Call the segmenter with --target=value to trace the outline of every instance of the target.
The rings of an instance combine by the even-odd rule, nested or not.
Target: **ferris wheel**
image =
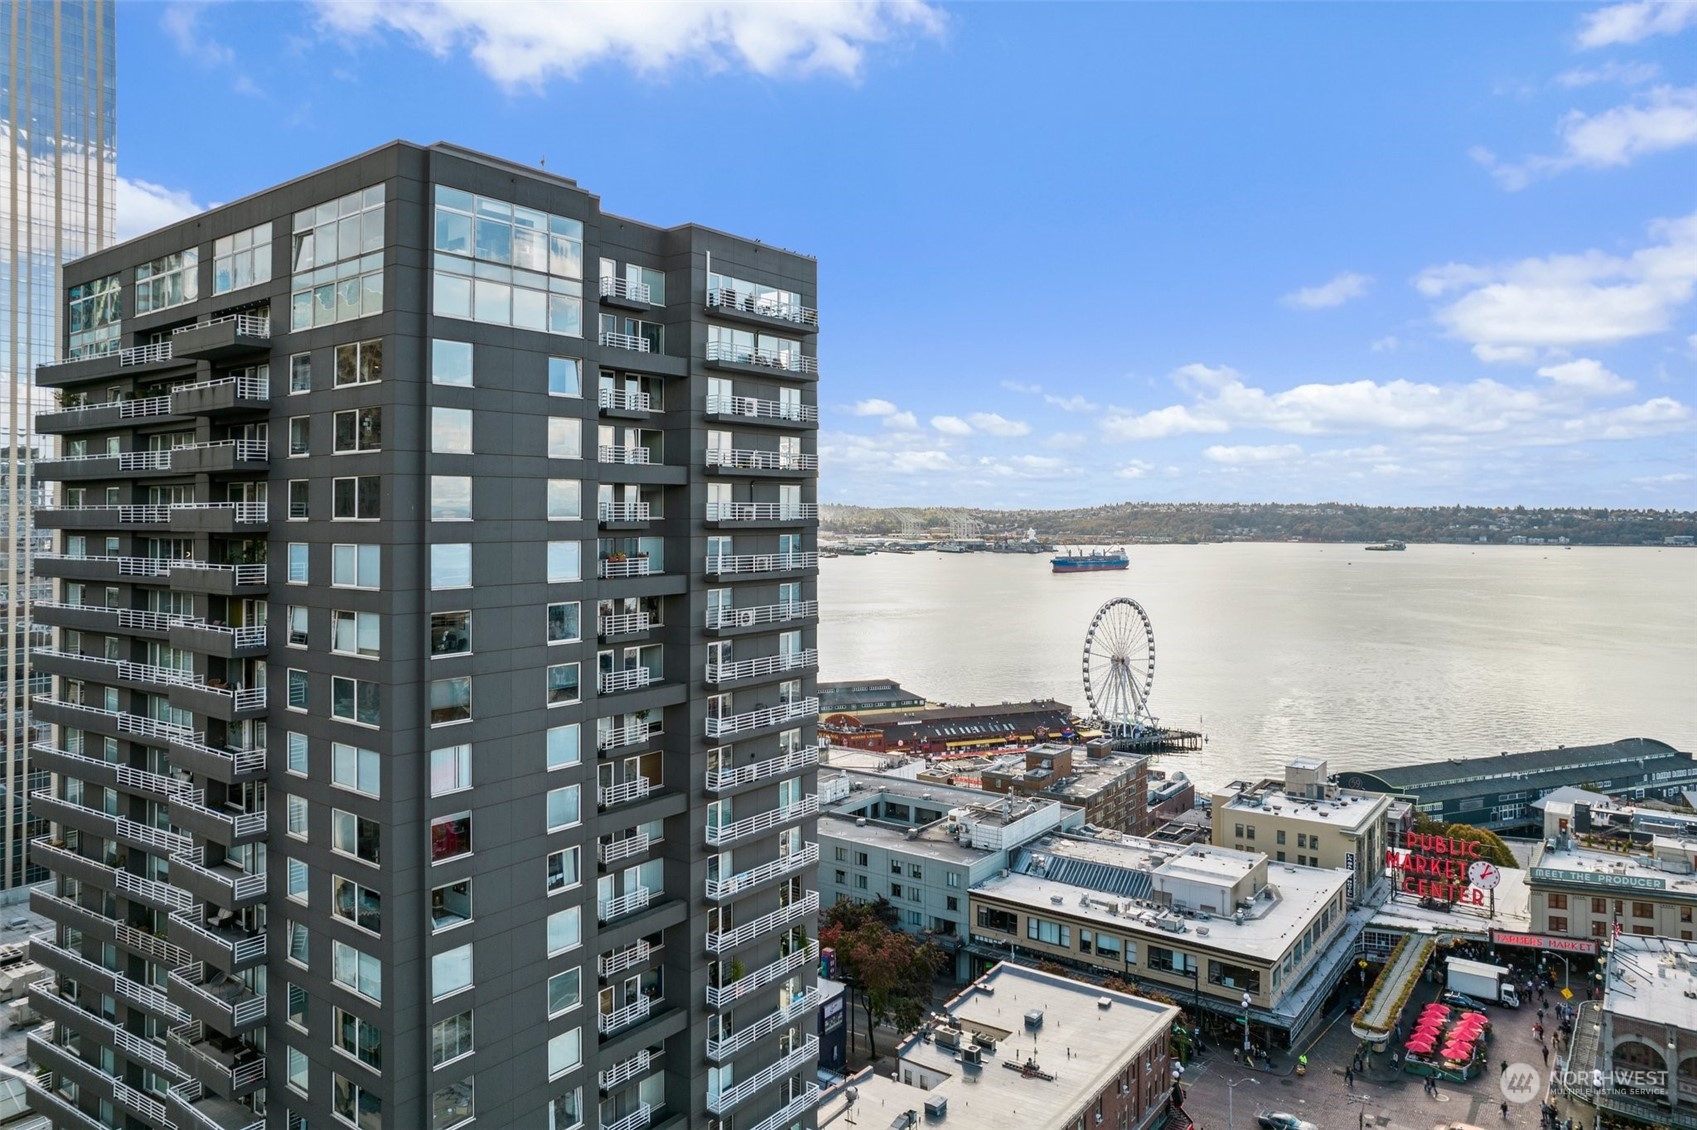
[[[1155,647],[1150,621],[1142,606],[1129,597],[1117,597],[1102,605],[1091,621],[1085,637],[1082,667],[1085,696],[1095,718],[1111,736],[1127,736],[1158,725],[1148,706],[1155,666]]]

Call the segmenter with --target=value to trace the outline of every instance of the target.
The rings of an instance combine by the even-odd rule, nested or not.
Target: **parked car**
[[[1486,1007],[1484,1003],[1471,996],[1455,991],[1444,991],[1439,998],[1441,1003],[1455,1007],[1483,1012]]]
[[[1301,1119],[1290,1113],[1273,1111],[1275,1112],[1262,1112],[1257,1115],[1257,1121],[1262,1130],[1319,1130],[1315,1124]]]

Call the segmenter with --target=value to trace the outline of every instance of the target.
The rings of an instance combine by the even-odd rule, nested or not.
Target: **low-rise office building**
[[[1571,834],[1562,834],[1536,847],[1529,870],[1532,930],[1540,934],[1606,939],[1613,935],[1656,936],[1690,941],[1697,926],[1697,840],[1658,836],[1652,838],[1646,851],[1612,851],[1580,846]]]
[[[1039,744],[1021,754],[999,759],[977,770],[977,778],[985,792],[1033,796],[1084,809],[1087,822],[1097,828],[1114,830],[1142,836],[1150,830],[1147,757],[1116,754],[1106,739],[1083,746],[1054,743]]]
[[[1325,759],[1297,758],[1288,764],[1284,780],[1236,781],[1214,794],[1212,812],[1212,843],[1240,851],[1265,851],[1277,862],[1293,862],[1300,866],[1339,868],[1349,872],[1348,895],[1352,904],[1362,901],[1385,871],[1386,816],[1391,803],[1390,795],[1340,788],[1331,782]]]
[[[894,1077],[868,1068],[828,1095],[817,1113],[820,1129],[861,1125],[913,1127],[941,1124],[957,1130],[1097,1130],[1142,1130],[1159,1125],[1169,1112],[1171,1069],[1168,1045],[1177,1007],[1005,962],[991,969],[899,1047]]]
[[[1286,1047],[1320,1017],[1323,1003],[1354,955],[1343,871],[1274,863],[1266,855],[1197,845],[1178,851],[1146,839],[1103,840],[1056,834],[1013,852],[1008,870],[985,880],[970,891],[972,926],[968,950],[977,969],[999,960],[1050,961],[1162,990],[1235,1027],[1247,1013],[1253,1040]]]

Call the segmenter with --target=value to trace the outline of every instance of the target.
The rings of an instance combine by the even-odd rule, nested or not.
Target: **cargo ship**
[[[1366,551],[1404,551],[1406,547],[1405,543],[1398,541],[1390,541],[1379,544],[1371,545],[1364,547]]]
[[[1126,570],[1130,564],[1124,548],[1110,549],[1093,549],[1087,552],[1064,553],[1051,559],[1052,573]]]

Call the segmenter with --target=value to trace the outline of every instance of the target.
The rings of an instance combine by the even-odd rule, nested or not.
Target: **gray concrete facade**
[[[65,286],[116,276],[124,290],[117,346],[40,369],[62,401],[37,427],[61,438],[61,456],[40,470],[59,484],[55,549],[39,566],[60,588],[40,617],[58,636],[36,663],[55,680],[37,715],[54,728],[37,761],[56,775],[35,857],[55,874],[31,901],[60,926],[33,946],[58,979],[34,993],[56,1029],[30,1046],[52,1089],[38,1101],[62,1126],[295,1127],[700,1127],[775,1130],[812,1125],[815,1056],[816,264],[810,258],[696,226],[661,229],[602,212],[599,199],[567,179],[452,147],[394,143],[71,264]],[[196,249],[199,298],[181,301],[155,280]]]

